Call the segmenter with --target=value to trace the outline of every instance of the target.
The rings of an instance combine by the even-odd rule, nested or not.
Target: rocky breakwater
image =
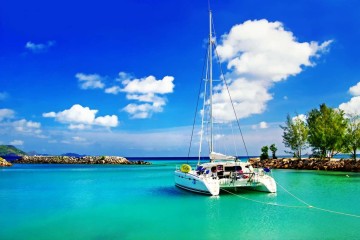
[[[78,158],[74,157],[62,156],[23,156],[18,160],[13,163],[32,164],[110,164],[133,165],[148,165],[152,163],[142,161],[130,161],[123,157],[113,156],[86,156]]]
[[[291,169],[312,170],[320,170],[337,171],[360,172],[360,161],[353,160],[347,159],[333,159],[329,160],[309,159],[299,159],[283,158],[278,159],[269,159],[260,161],[257,159],[250,159],[250,163],[251,163],[253,167],[268,167],[274,169]]]
[[[12,164],[8,162],[4,159],[0,157],[0,167],[11,166],[12,166]]]

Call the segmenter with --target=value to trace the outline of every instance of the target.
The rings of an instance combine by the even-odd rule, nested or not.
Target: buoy
[[[188,173],[191,171],[191,166],[187,164],[182,164],[180,168],[181,172]]]

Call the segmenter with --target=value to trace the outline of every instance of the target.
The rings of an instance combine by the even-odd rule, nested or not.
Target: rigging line
[[[225,141],[227,141],[228,138],[226,136],[226,130],[224,126],[219,124],[219,142],[222,138],[222,141],[221,141],[226,155],[230,156],[231,155],[232,155],[231,149],[228,146]]]
[[[217,50],[217,45],[215,41],[213,42],[214,48],[214,53],[215,51],[217,61],[219,65],[220,71],[220,73],[222,77],[221,79],[222,79],[226,87],[231,103],[234,113],[236,120],[241,136],[244,147],[248,158],[249,158],[249,156],[247,148],[242,132],[239,121],[232,99],[227,82],[223,73],[221,64]],[[214,32],[214,37],[216,40],[216,36],[215,27],[212,20],[212,28]]]
[[[222,77],[222,79],[226,87],[230,100],[235,116],[236,120],[241,136],[244,147],[248,158],[249,158],[249,156],[247,148],[243,135],[240,125],[234,105],[232,99],[229,89],[229,88],[222,70],[221,64],[218,53],[216,49],[217,46],[214,42],[215,48],[214,48],[216,55],[220,70],[220,73]]]
[[[237,157],[238,156],[237,151],[236,142],[236,138],[234,132],[234,128],[232,122],[230,122],[232,136],[233,142],[235,149],[235,156]]]
[[[226,155],[230,155],[228,154],[229,152],[226,146],[225,142],[225,138],[222,137],[226,135],[225,134],[222,136],[223,133],[225,133],[222,128],[220,124],[219,123],[215,125],[217,128],[217,136],[215,133],[215,140],[217,144],[215,145],[219,146],[221,143],[221,148],[222,149],[218,148],[218,152],[220,152]],[[216,152],[215,149],[214,151]]]
[[[209,65],[207,60],[206,62],[206,74],[205,78],[206,80],[204,86],[203,100],[203,104],[201,120],[201,128],[199,145],[198,160],[198,165],[200,164],[200,160],[202,151],[202,146],[204,134],[204,125],[205,107],[206,103],[207,87],[208,71]],[[208,57],[210,49],[208,47],[208,53],[207,57]]]
[[[199,86],[199,90],[198,91],[196,107],[194,115],[192,130],[190,142],[188,152],[188,159],[190,154],[192,144],[194,129],[196,121],[197,111],[198,111],[199,97],[201,92],[202,84],[204,74],[205,64],[206,66],[205,62],[207,62],[207,57],[206,57],[208,54],[208,49],[207,47],[205,54],[204,61],[203,65],[201,78]],[[187,162],[188,164],[188,160],[187,158]]]
[[[232,131],[232,137],[235,150],[235,156],[237,157],[238,156],[236,144],[236,138],[234,133],[233,126],[232,122],[230,122],[230,126]]]

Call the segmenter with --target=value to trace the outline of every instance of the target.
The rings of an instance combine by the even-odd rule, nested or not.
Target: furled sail
[[[211,152],[209,156],[211,161],[216,160],[236,160],[236,157],[232,156],[225,155],[220,153],[212,152]]]

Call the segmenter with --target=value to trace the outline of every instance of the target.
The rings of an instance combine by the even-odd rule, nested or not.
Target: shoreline
[[[360,161],[348,159],[338,159],[324,160],[309,158],[296,159],[292,158],[284,158],[260,160],[259,158],[252,158],[248,161],[256,168],[267,167],[273,169],[285,169],[308,170],[313,170],[332,171],[355,172],[360,172]]]
[[[323,160],[312,158],[304,158],[300,159],[290,158],[284,158],[260,160],[259,158],[250,158],[249,162],[253,167],[258,168],[267,167],[273,169],[284,169],[307,170],[335,171],[352,172],[360,172],[360,160],[342,159],[329,159]],[[150,165],[153,163],[142,160],[129,160],[125,157],[113,156],[88,156],[80,157],[58,156],[23,156],[19,159],[11,162],[9,162],[2,158],[0,160],[0,167],[12,166],[14,164],[101,164],[134,165]]]

